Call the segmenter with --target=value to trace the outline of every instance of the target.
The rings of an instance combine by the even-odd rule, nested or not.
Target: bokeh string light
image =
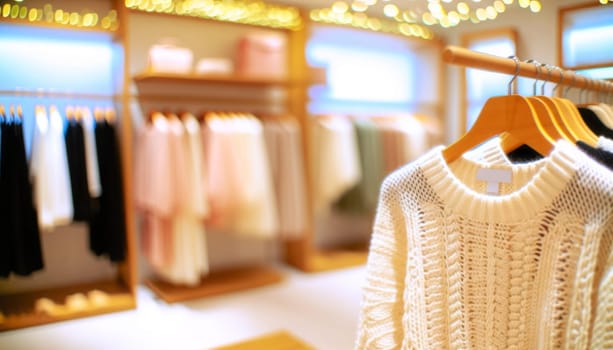
[[[127,8],[141,11],[163,13],[185,16],[195,17],[237,23],[241,23],[274,28],[292,29],[299,29],[302,25],[302,20],[298,9],[293,7],[268,4],[262,1],[256,0],[248,1],[250,0],[126,0],[125,4]]]
[[[330,9],[345,9],[342,14],[337,11],[330,12],[325,9],[319,9],[311,11],[311,19],[322,22],[354,25],[359,27],[363,25],[355,25],[353,18],[357,16],[357,22],[363,22],[361,14],[367,11],[372,14],[375,6],[379,1],[381,10],[381,17],[396,23],[397,31],[401,26],[406,29],[406,24],[414,26],[430,26],[439,25],[444,28],[454,27],[465,21],[477,23],[495,19],[501,14],[507,11],[508,7],[516,5],[535,13],[542,11],[542,3],[538,0],[459,0],[415,0],[411,1],[389,0],[355,0],[347,2],[337,0]],[[431,32],[426,28],[422,28],[420,32],[427,33]],[[394,26],[390,24],[385,27],[390,28]]]
[[[119,26],[119,22],[116,10],[110,10],[104,14],[95,13],[90,10],[74,11],[69,11],[59,8],[54,8],[52,4],[46,4],[41,7],[29,7],[21,1],[19,3],[11,2],[4,2],[0,4],[0,14],[1,18],[34,23],[50,24],[68,27],[99,29],[107,31],[116,31]]]

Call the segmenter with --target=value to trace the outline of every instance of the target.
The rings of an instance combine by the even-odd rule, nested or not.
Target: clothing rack
[[[571,70],[566,70],[556,67],[514,60],[513,58],[506,58],[488,54],[472,51],[468,49],[456,46],[447,46],[443,52],[443,61],[447,63],[473,68],[512,75],[531,78],[535,78],[541,81],[556,83],[565,86],[602,92],[613,93],[613,83],[608,81],[589,78],[579,74]]]
[[[0,96],[28,97],[49,98],[58,98],[81,99],[94,99],[107,100],[111,99],[118,100],[122,96],[115,94],[82,93],[75,92],[65,91],[59,91],[44,89],[20,89],[18,88],[13,90],[0,90]]]

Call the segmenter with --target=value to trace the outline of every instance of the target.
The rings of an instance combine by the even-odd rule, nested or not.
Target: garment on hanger
[[[69,121],[65,131],[65,140],[68,164],[71,183],[71,187],[73,206],[73,221],[89,221],[91,214],[91,201],[88,182],[86,154],[83,128],[75,119]]]
[[[580,149],[591,157],[596,161],[601,164],[607,167],[608,169],[613,170],[613,152],[611,152],[590,146],[584,142],[580,141],[576,144]]]
[[[6,278],[12,273],[22,276],[26,276],[44,267],[39,231],[38,218],[33,202],[33,197],[31,185],[29,181],[28,168],[23,133],[23,127],[21,119],[6,120],[0,119],[0,222],[2,226],[0,233],[0,278]]]
[[[211,214],[207,221],[211,227],[236,234],[262,238],[271,238],[278,235],[279,229],[278,211],[261,122],[251,115],[238,115],[226,117],[211,114],[206,118],[206,126],[203,130],[205,142],[206,164],[208,171],[207,184]]]
[[[208,209],[203,194],[204,175],[201,133],[198,121],[192,115],[185,115],[182,120],[175,116],[171,116],[168,121],[170,134],[170,151],[174,161],[170,168],[175,196],[175,213],[172,219],[172,259],[166,264],[157,269],[156,274],[165,280],[175,284],[194,285],[199,284],[201,276],[208,273],[208,265],[204,219]]]
[[[312,152],[311,156],[313,187],[313,205],[315,213],[327,213],[333,204],[347,191],[357,184],[361,178],[360,164],[356,134],[352,121],[344,116],[327,115],[313,118],[311,125]]]
[[[279,233],[286,238],[297,238],[303,235],[307,227],[307,204],[304,172],[302,138],[299,125],[294,119],[283,118],[278,120],[264,120],[263,126],[270,171],[273,181],[278,211],[279,225]]]
[[[362,176],[358,184],[343,195],[335,205],[341,210],[358,213],[372,213],[376,207],[379,190],[381,183],[385,175],[384,170],[384,158],[386,153],[383,151],[382,136],[377,124],[369,118],[357,118],[353,120],[357,137],[358,151],[360,163],[360,169]]]
[[[611,152],[613,152],[613,139],[611,139],[604,137],[599,137],[598,144],[598,148]]]
[[[401,349],[495,348],[546,349],[550,348],[587,349],[590,344],[599,344],[610,335],[605,331],[613,322],[610,308],[611,286],[606,281],[613,269],[613,261],[609,255],[613,247],[613,184],[609,172],[567,141],[557,141],[550,155],[535,164],[499,165],[478,164],[461,157],[448,164],[440,146],[389,176],[382,186],[370,251],[358,333],[357,349],[387,348]],[[498,178],[479,184],[481,169],[498,171]]]
[[[613,140],[613,129],[608,128],[597,115],[594,111],[592,106],[588,107],[590,108],[579,107],[579,111],[583,120],[594,133],[599,136],[603,136]]]
[[[603,124],[609,129],[613,129],[613,109],[608,105],[604,103],[595,104],[589,105],[586,107],[595,112],[598,117]]]
[[[101,195],[99,201],[99,209],[92,217],[90,223],[90,249],[98,256],[106,255],[112,261],[117,262],[124,261],[126,253],[126,222],[125,217],[122,172],[122,166],[118,141],[114,125],[106,120],[96,122],[95,131],[96,147],[101,188]]]
[[[142,251],[154,269],[160,269],[171,264],[173,258],[172,239],[172,220],[174,204],[174,179],[170,177],[170,169],[174,169],[171,158],[169,129],[167,119],[163,116],[155,119],[140,130],[136,139],[135,174],[135,204],[142,216],[141,241]]]
[[[97,199],[101,194],[100,176],[99,174],[97,152],[95,134],[95,120],[89,108],[83,108],[81,111],[82,115],[81,120],[83,131],[85,150],[85,154],[87,173],[87,180],[90,198]]]
[[[43,107],[37,107],[35,118],[36,119],[30,159],[30,175],[32,179],[35,203],[38,214],[38,221],[42,230],[52,230],[55,226],[68,224],[72,221],[74,210],[72,200],[71,183],[67,160],[66,149],[64,138],[64,122],[56,107],[50,106],[48,115]]]

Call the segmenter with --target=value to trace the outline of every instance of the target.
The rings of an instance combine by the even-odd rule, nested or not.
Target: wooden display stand
[[[285,331],[280,331],[234,344],[216,348],[213,350],[314,350],[315,348],[298,339],[291,334]]]
[[[131,289],[119,281],[103,281],[96,283],[84,284],[17,294],[0,295],[0,309],[4,315],[0,322],[0,331],[10,330],[68,320],[133,309],[136,307],[136,301]],[[86,298],[93,293],[104,293],[104,298],[97,302],[92,298],[87,298],[88,302],[75,307],[66,306],[66,302],[71,296],[80,295]],[[46,311],[35,309],[41,300],[48,300],[54,303],[54,308]]]
[[[214,272],[202,279],[201,283],[196,286],[181,286],[153,279],[146,282],[146,285],[159,297],[167,303],[171,303],[191,300],[234,292],[263,286],[277,283],[283,281],[283,275],[277,270],[271,267],[265,266],[249,266],[240,268],[223,270]]]

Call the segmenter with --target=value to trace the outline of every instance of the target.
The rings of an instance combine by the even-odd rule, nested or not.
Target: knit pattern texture
[[[574,349],[613,349],[613,173],[590,159],[568,142],[558,141],[551,155],[536,166],[526,166],[479,164],[463,158],[456,161],[469,164],[449,167],[442,156],[440,146],[388,176],[382,185],[373,231],[355,349]],[[474,169],[480,166],[508,169],[513,172],[513,182],[496,195],[484,195],[474,178]]]

